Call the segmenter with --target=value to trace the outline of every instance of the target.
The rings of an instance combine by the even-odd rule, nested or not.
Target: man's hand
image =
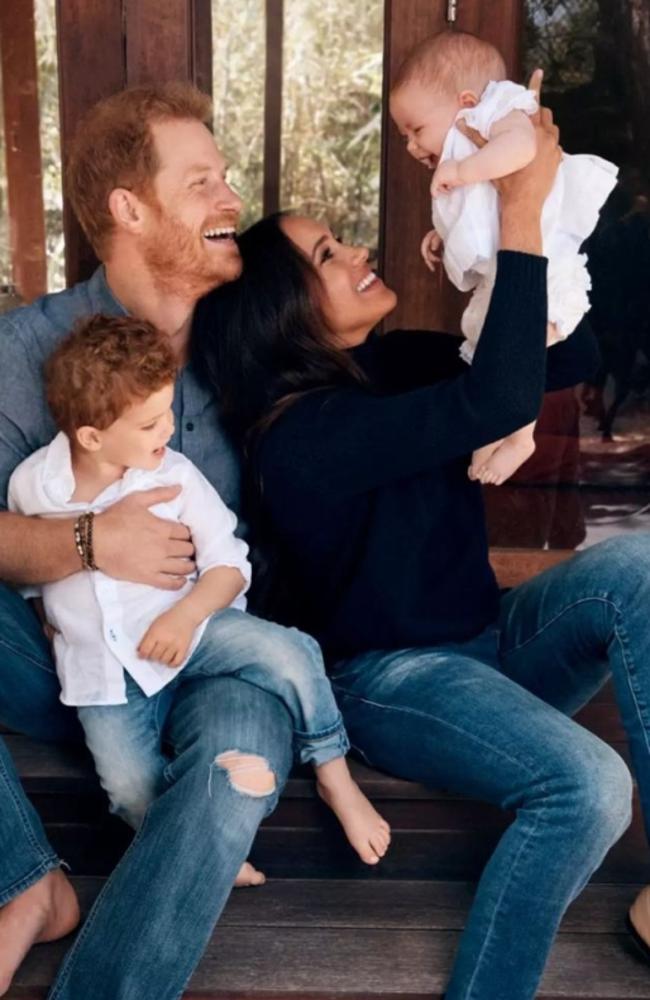
[[[444,193],[447,193],[464,184],[461,174],[461,165],[460,161],[451,159],[440,162],[435,171],[431,182],[430,191],[432,197],[435,198]]]
[[[189,575],[195,571],[194,548],[188,528],[182,524],[157,517],[149,511],[149,507],[173,500],[179,494],[180,486],[169,486],[133,493],[96,516],[94,523],[94,551],[96,566],[106,574],[116,579],[145,584],[166,590],[180,590]]]
[[[423,259],[430,272],[435,273],[436,267],[440,262],[441,258],[439,254],[442,244],[442,239],[434,228],[426,234],[421,243],[420,251]]]
[[[161,662],[171,668],[176,668],[180,667],[187,654],[196,626],[192,618],[184,609],[182,601],[154,620],[143,637],[137,649],[138,655],[143,659]]]

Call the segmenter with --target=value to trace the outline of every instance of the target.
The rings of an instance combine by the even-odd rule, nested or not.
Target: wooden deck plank
[[[191,982],[189,996],[216,1000],[290,998],[343,998],[362,997],[366,1000],[402,997],[406,1000],[439,997],[447,980],[459,938],[459,932],[406,929],[333,928],[257,927],[235,927],[222,924],[215,934]],[[542,1000],[553,998],[589,1000],[648,1000],[650,996],[650,969],[629,950],[624,935],[609,934],[593,935],[567,933],[559,935],[538,997]],[[8,997],[43,996],[46,985],[51,982],[65,949],[60,944],[35,948],[19,971]]]
[[[233,891],[219,926],[259,928],[325,928],[415,930],[462,930],[476,889],[475,883],[444,881],[401,881],[313,880],[288,879],[268,881],[266,885],[252,891]],[[625,934],[625,915],[641,887],[637,884],[623,885],[589,885],[569,909],[561,926],[560,933],[587,934]],[[102,878],[73,878],[83,913],[87,913],[105,882]]]

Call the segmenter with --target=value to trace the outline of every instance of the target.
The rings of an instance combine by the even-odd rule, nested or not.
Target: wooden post
[[[265,85],[264,130],[264,166],[263,209],[264,215],[277,211],[280,204],[282,121],[284,6],[283,0],[266,0],[266,62]]]
[[[21,296],[27,303],[47,290],[44,206],[43,200],[37,67],[33,0],[3,0],[0,4],[0,55],[2,68],[8,200],[13,281]]]
[[[71,140],[81,117],[94,103],[122,88],[126,81],[122,23],[122,5],[120,0],[57,0],[57,24],[60,110],[64,198],[63,221],[66,257],[66,280],[69,285],[89,277],[97,264],[96,258],[83,233],[70,204],[65,185],[65,166]]]
[[[62,151],[64,163],[72,136],[81,117],[94,103],[126,86],[175,79],[194,82],[206,92],[211,92],[211,36],[210,0],[93,0],[57,0]],[[76,220],[64,190],[64,226],[66,245],[66,277],[69,285],[88,276],[98,263]]]
[[[436,329],[452,332],[459,331],[459,320],[465,298],[448,282],[441,269],[434,277],[424,266],[419,250],[421,240],[430,226],[431,215],[429,189],[431,174],[405,153],[404,144],[387,112],[388,95],[392,80],[408,51],[420,40],[447,27],[448,0],[386,0],[382,161],[382,184],[380,219],[380,262],[384,279],[398,293],[399,305],[390,318],[391,328]],[[459,0],[455,8],[455,27],[460,30],[468,30],[496,44],[508,62],[509,72],[517,74],[519,57],[521,20],[521,0],[495,0],[489,4],[475,0]]]

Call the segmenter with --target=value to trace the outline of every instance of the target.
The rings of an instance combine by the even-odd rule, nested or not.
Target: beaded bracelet
[[[98,570],[94,559],[93,538],[93,532],[94,512],[90,511],[82,514],[78,517],[74,524],[74,534],[75,544],[82,563],[82,568],[90,570]]]

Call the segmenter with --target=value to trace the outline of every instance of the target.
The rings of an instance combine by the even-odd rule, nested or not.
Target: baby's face
[[[174,433],[174,417],[171,409],[175,385],[169,384],[143,400],[139,400],[129,406],[114,423],[101,432],[101,456],[104,461],[129,468],[154,469],[159,465],[165,453],[165,447]]]
[[[453,124],[461,106],[458,97],[454,95],[445,95],[427,85],[414,81],[406,84],[390,96],[390,113],[400,133],[407,141],[407,152],[430,169],[434,169],[441,154],[445,138]]]

